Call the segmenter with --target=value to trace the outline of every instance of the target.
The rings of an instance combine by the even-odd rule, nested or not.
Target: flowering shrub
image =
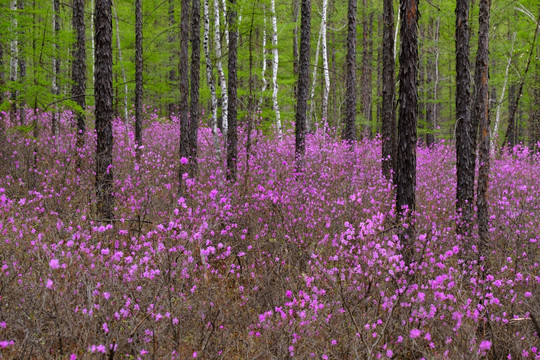
[[[455,150],[443,141],[431,149],[418,148],[418,169],[415,262],[407,266],[401,258],[392,184],[380,175],[380,141],[360,141],[352,152],[348,146],[321,133],[308,135],[305,172],[295,173],[293,133],[286,133],[282,142],[254,131],[249,159],[245,152],[246,134],[240,133],[238,183],[230,184],[225,181],[225,167],[208,128],[200,128],[199,178],[187,180],[187,196],[177,196],[179,123],[150,115],[145,122],[143,155],[136,163],[132,125],[114,120],[115,151],[114,164],[115,219],[109,223],[97,218],[94,185],[94,134],[89,130],[84,148],[77,154],[71,112],[61,114],[59,139],[49,138],[50,114],[30,114],[40,126],[38,139],[18,130],[7,134],[0,174],[0,357],[81,359],[86,358],[258,359],[311,358],[319,359],[380,358],[415,359],[540,358],[540,349],[530,314],[540,316],[540,244],[540,168],[538,155],[522,147],[493,159],[489,197],[491,209],[491,240],[489,257],[477,263],[463,259],[478,259],[475,235],[460,237],[455,232]],[[82,167],[75,167],[79,155]]]

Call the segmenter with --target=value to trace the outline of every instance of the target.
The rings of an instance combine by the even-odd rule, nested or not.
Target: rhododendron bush
[[[6,159],[0,166],[0,357],[58,359],[112,358],[299,359],[409,359],[540,358],[540,339],[536,336],[533,318],[540,317],[540,162],[539,156],[517,146],[511,153],[493,154],[489,195],[491,220],[489,257],[478,259],[476,235],[458,236],[455,231],[455,149],[444,141],[429,149],[418,147],[418,165],[415,261],[408,266],[402,260],[393,200],[393,186],[380,172],[380,140],[360,141],[353,150],[320,131],[307,137],[305,172],[295,173],[293,133],[284,134],[283,142],[253,131],[250,157],[245,156],[246,133],[240,133],[238,183],[226,182],[224,160],[215,147],[210,129],[200,128],[199,179],[188,179],[186,196],[178,197],[179,121],[149,116],[144,127],[144,146],[140,162],[136,163],[132,125],[114,120],[114,180],[115,218],[108,222],[96,215],[94,160],[95,138],[90,130],[81,153],[81,166],[78,170],[72,114],[62,113],[59,139],[49,137],[50,114],[37,113],[40,131],[37,139],[11,123],[3,150]]]

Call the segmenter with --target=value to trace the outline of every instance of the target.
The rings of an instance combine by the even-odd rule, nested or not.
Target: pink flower
[[[51,259],[49,263],[49,266],[53,269],[58,269],[60,266],[58,259]]]
[[[53,282],[51,279],[47,279],[46,286],[48,289],[52,289],[54,283]]]
[[[180,160],[180,163],[185,165],[186,164],[188,163],[188,159],[186,157],[182,157]],[[195,352],[194,354],[196,354]]]
[[[421,335],[421,331],[418,329],[412,329],[410,332],[410,337],[412,338],[416,338],[420,336]]]
[[[487,351],[491,348],[492,344],[489,340],[484,340],[480,343],[479,348],[479,350],[483,352],[483,351]]]

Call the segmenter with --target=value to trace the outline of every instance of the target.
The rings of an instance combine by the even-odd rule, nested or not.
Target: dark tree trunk
[[[304,166],[307,107],[309,83],[310,51],[310,35],[311,29],[310,25],[311,17],[311,0],[302,0],[301,5],[301,18],[300,41],[299,64],[298,89],[298,96],[296,116],[295,121],[295,133],[296,137],[295,142],[295,156],[297,171],[302,171]]]
[[[416,151],[417,139],[418,95],[417,87],[418,75],[418,38],[417,34],[418,20],[418,0],[401,0],[400,4],[401,18],[401,44],[399,78],[400,85],[399,92],[399,116],[398,131],[399,137],[398,148],[399,156],[397,160],[397,192],[396,207],[400,217],[408,226],[400,232],[400,238],[403,248],[404,260],[409,263],[412,259],[413,253],[415,232],[414,223],[412,219],[416,201],[415,193],[416,181]],[[404,210],[406,206],[408,213]]]
[[[393,0],[384,0],[383,7],[383,72],[382,79],[383,83],[382,98],[382,173],[388,180],[391,174],[391,170],[395,171],[395,167],[397,143],[397,126],[395,118],[394,104],[395,94],[395,84],[394,37],[394,21]]]
[[[0,70],[1,68],[0,75],[0,104],[2,104],[4,100],[5,86],[5,82],[4,61],[4,45],[1,41],[1,38],[0,41]]]
[[[344,126],[345,124],[344,139],[345,140],[352,143],[356,140],[356,69],[356,22],[357,0],[348,0],[348,29],[347,44],[346,67],[345,113]]]
[[[199,91],[200,69],[200,0],[192,0],[192,14],[191,42],[192,46],[191,61],[191,85],[190,124],[190,169],[189,173],[192,178],[197,176],[198,167],[197,162],[198,127],[199,115]]]
[[[229,98],[228,105],[228,121],[227,144],[227,179],[230,180],[236,181],[237,175],[237,36],[238,38],[236,19],[237,15],[236,10],[236,0],[230,0],[229,21],[228,25],[229,29],[229,45],[228,80],[228,94]]]
[[[380,134],[382,130],[381,128],[382,116],[382,71],[383,65],[382,46],[377,47],[377,59],[376,63],[377,68],[376,87],[377,96],[376,105],[376,126],[377,124],[376,133]],[[380,13],[378,17],[378,21],[377,34],[378,38],[382,38],[383,24],[383,17]]]
[[[189,40],[189,0],[182,0],[181,5],[180,34],[179,78],[180,97],[179,106],[180,128],[180,149],[179,194],[185,194],[185,185],[184,174],[188,173],[189,145],[190,145],[189,136],[189,76],[189,70],[188,66],[189,56],[188,52]]]
[[[86,28],[85,27],[85,15],[84,10],[85,0],[73,0],[73,15],[72,24],[76,34],[76,42],[73,51],[72,74],[72,96],[77,105],[82,109],[76,113],[77,131],[77,138],[76,143],[78,150],[84,146],[84,137],[86,129],[86,118],[84,113],[86,106],[86,100],[85,96],[86,88],[86,60],[85,37]],[[81,165],[78,161],[77,165]]]
[[[366,0],[363,0],[364,17],[363,20],[363,38],[362,61],[361,88],[362,109],[364,125],[363,130],[363,137],[370,138],[372,133],[371,125],[372,115],[372,41],[373,19],[373,12],[367,8],[371,6]],[[369,14],[364,13],[369,10]]]
[[[524,83],[528,72],[530,67],[531,60],[533,55],[539,28],[540,26],[536,25],[533,40],[531,47],[529,51],[526,67],[521,77],[519,85],[517,94],[515,95],[515,99],[509,115],[508,126],[503,144],[503,149],[506,145],[510,145],[512,148],[517,142],[517,133],[514,128],[515,117],[517,110],[519,106],[519,102],[523,92]],[[540,10],[537,17],[536,24],[540,24]]]
[[[142,143],[142,109],[143,87],[143,48],[142,43],[143,43],[142,20],[142,0],[135,0],[135,136],[136,156],[138,161],[140,159]]]
[[[478,49],[477,53],[475,69],[475,103],[473,111],[473,116],[475,123],[479,124],[480,128],[479,135],[479,166],[477,196],[478,232],[480,243],[479,247],[481,256],[486,256],[489,243],[489,206],[487,196],[490,166],[490,127],[489,104],[489,32],[490,0],[480,0],[479,29]]]
[[[96,183],[98,202],[98,211],[103,218],[107,220],[113,219],[113,212],[114,206],[112,190],[113,181],[112,158],[113,153],[112,104],[112,27],[111,0],[95,0],[95,81],[94,85],[95,99],[95,126],[97,134],[96,167]]]
[[[466,232],[471,223],[473,208],[475,165],[474,156],[475,149],[472,137],[473,129],[470,114],[470,75],[469,52],[469,0],[457,0],[456,11],[456,108],[456,149],[457,163],[456,167],[457,175],[456,207],[461,220],[458,229],[461,233]]]

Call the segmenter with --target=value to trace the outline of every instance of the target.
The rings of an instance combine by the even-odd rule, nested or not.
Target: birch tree
[[[211,106],[210,110],[211,118],[211,125],[214,143],[218,157],[220,153],[220,148],[217,136],[217,110],[218,106],[217,103],[216,88],[214,80],[212,61],[210,57],[209,37],[210,29],[209,0],[204,0],[203,7],[203,20],[204,24],[203,37],[203,48],[205,55],[205,63],[206,67],[207,83],[210,90],[211,100]]]
[[[222,55],[221,50],[221,43],[220,20],[220,7],[219,0],[214,0],[214,8],[215,12],[214,25],[214,41],[215,45],[216,67],[218,73],[218,77],[221,89],[222,118],[222,131],[225,137],[228,132],[228,104],[227,83],[225,77],[221,60]],[[226,35],[228,40],[228,33],[227,35]]]
[[[280,116],[280,111],[278,101],[278,84],[277,80],[278,72],[278,61],[279,63],[278,45],[277,18],[275,8],[275,0],[271,0],[272,24],[272,28],[273,30],[272,35],[273,57],[272,67],[273,71],[272,75],[273,83],[273,108],[275,112],[275,120],[276,129],[278,136],[281,142],[282,136],[282,128]]]
[[[124,121],[127,121],[128,117],[128,87],[123,59],[122,46],[121,48],[120,34],[119,23],[116,5],[113,0],[112,4],[114,13],[116,36],[117,47],[118,53],[118,57],[120,62],[121,68],[122,79],[124,84]]]
[[[323,69],[322,69],[324,77],[324,84],[322,100],[322,120],[325,127],[328,122],[328,101],[330,85],[330,80],[328,62],[327,34],[327,18],[328,0],[323,0],[322,7],[321,34],[322,57]]]

